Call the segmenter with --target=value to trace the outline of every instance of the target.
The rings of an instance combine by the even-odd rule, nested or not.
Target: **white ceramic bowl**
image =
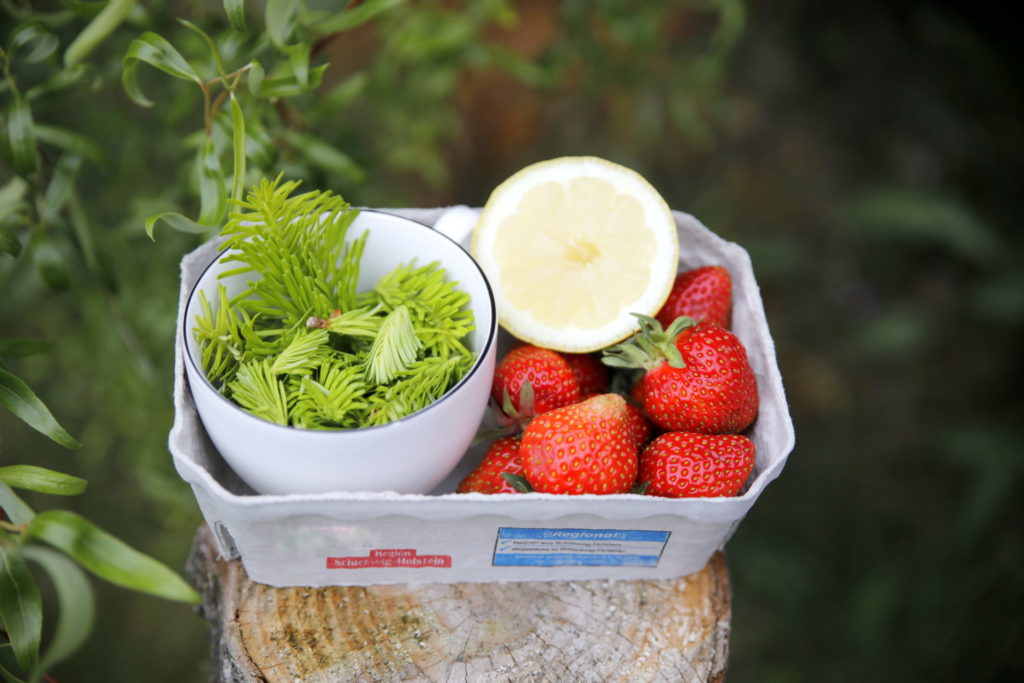
[[[192,332],[200,306],[198,293],[202,290],[212,307],[218,302],[217,286],[223,282],[230,297],[244,290],[253,273],[218,278],[219,274],[238,264],[221,264],[219,256],[204,272],[189,296],[184,317],[185,364],[190,389],[201,419],[213,443],[232,469],[257,492],[266,494],[321,493],[340,491],[393,491],[401,493],[429,493],[454,469],[475,435],[487,405],[494,370],[497,324],[493,294],[481,269],[463,248],[447,237],[418,222],[381,212],[363,209],[347,231],[349,240],[369,232],[361,262],[359,291],[367,290],[398,264],[415,260],[421,266],[439,260],[449,275],[470,298],[476,327],[467,344],[479,357],[460,382],[432,405],[392,423],[352,430],[310,430],[281,426],[254,416],[222,396],[203,375],[199,346]]]

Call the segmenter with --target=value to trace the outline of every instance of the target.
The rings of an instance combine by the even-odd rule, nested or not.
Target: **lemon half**
[[[678,266],[679,248],[675,221],[665,200],[639,173],[620,165],[595,157],[562,157],[527,166],[496,187],[488,200],[472,235],[471,250],[494,288],[500,324],[516,338],[554,350],[580,353],[598,350],[625,339],[639,328],[634,312],[653,316],[665,301],[671,289]]]

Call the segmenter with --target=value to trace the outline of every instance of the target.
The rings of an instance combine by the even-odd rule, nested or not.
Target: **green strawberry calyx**
[[[610,367],[623,368],[639,368],[651,370],[667,362],[671,367],[682,368],[686,366],[675,342],[681,333],[697,324],[695,320],[688,316],[679,316],[667,328],[663,328],[660,322],[650,316],[632,313],[639,320],[640,330],[629,339],[605,350],[602,355],[602,362]]]

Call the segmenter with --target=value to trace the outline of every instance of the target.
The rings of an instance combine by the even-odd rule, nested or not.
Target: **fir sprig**
[[[415,332],[408,308],[404,305],[396,308],[384,319],[370,349],[366,366],[367,379],[376,384],[387,384],[408,368],[416,360],[417,354],[422,345]]]
[[[415,330],[428,352],[447,358],[454,354],[462,355],[469,352],[461,342],[474,328],[472,311],[468,307],[470,296],[457,288],[458,283],[447,280],[444,269],[438,261],[419,267],[409,263],[399,266],[379,281],[374,290],[386,307],[392,309],[406,305],[410,310]]]
[[[241,363],[233,379],[227,386],[228,395],[242,407],[256,416],[278,424],[285,425],[289,424],[289,409],[285,382],[271,371],[271,364],[267,359]]]
[[[426,407],[455,385],[476,360],[463,341],[474,328],[469,296],[448,280],[441,263],[399,265],[368,292],[356,292],[366,234],[346,242],[346,233],[355,213],[342,199],[324,191],[292,195],[299,183],[278,180],[260,182],[232,215],[223,232],[230,250],[226,259],[241,264],[224,275],[253,273],[247,289],[231,299],[221,284],[215,305],[200,294],[201,309],[194,326],[206,375],[228,397],[250,412],[275,423],[310,429],[354,428],[387,423]]]
[[[263,179],[252,190],[245,201],[239,202],[221,233],[228,238],[224,245],[233,251],[225,259],[243,264],[222,276],[253,272],[261,277],[250,282],[250,289],[236,298],[234,305],[251,313],[283,318],[287,324],[306,319],[311,313],[349,309],[354,304],[359,261],[365,242],[365,236],[346,244],[346,231],[358,212],[340,197],[331,193],[315,191],[291,196],[299,181],[281,182],[280,177],[273,182]]]
[[[368,388],[363,379],[363,368],[359,365],[346,365],[337,359],[323,361],[316,375],[296,378],[292,385],[292,422],[297,426],[308,428],[358,427],[362,413],[368,405],[365,397]]]

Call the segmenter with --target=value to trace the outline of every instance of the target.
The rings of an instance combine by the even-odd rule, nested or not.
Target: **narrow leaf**
[[[6,484],[0,481],[0,506],[6,515],[13,523],[19,525],[26,524],[35,516],[35,512]]]
[[[38,399],[25,383],[17,377],[4,369],[0,367],[0,403],[31,427],[67,448],[79,448],[80,444],[61,427],[42,401]]]
[[[200,152],[197,159],[198,181],[200,196],[200,212],[196,222],[202,225],[210,226],[219,224],[227,214],[227,195],[226,182],[220,166],[219,158],[212,140],[207,140]]]
[[[0,253],[5,253],[13,257],[18,257],[21,252],[21,242],[11,230],[0,225]]]
[[[103,264],[100,257],[96,251],[92,225],[74,188],[72,186],[67,204],[68,210],[67,214],[85,262],[90,271],[97,275],[109,286],[114,286],[113,274]]]
[[[311,47],[310,43],[306,42],[302,42],[293,45],[283,46],[282,49],[289,59],[289,63],[293,74],[297,83],[303,87],[307,87],[309,82],[309,66]]]
[[[0,664],[0,677],[2,677],[5,683],[25,683],[24,679],[19,678],[15,676]]]
[[[36,270],[49,289],[54,292],[60,292],[66,290],[70,285],[70,275],[63,255],[48,235],[40,232],[33,236],[31,254]]]
[[[286,128],[282,133],[287,142],[302,152],[308,162],[314,166],[326,172],[336,174],[349,181],[360,182],[365,176],[365,171],[348,155],[320,139],[311,135]]]
[[[36,170],[36,145],[33,118],[28,102],[20,92],[14,91],[7,120],[7,136],[11,154],[14,171],[20,175],[27,176]]]
[[[162,221],[172,228],[181,232],[193,234],[206,234],[209,230],[209,226],[205,226],[198,223],[177,212],[165,212],[149,217],[145,224],[145,229],[147,234],[150,238],[155,240],[154,230],[157,223]]]
[[[140,62],[147,64],[177,78],[202,83],[197,73],[174,46],[161,36],[152,32],[146,32],[131,42],[123,59],[122,85],[131,99],[142,106],[152,106],[152,102],[143,95],[136,82],[135,69]]]
[[[237,31],[242,32],[246,32],[244,0],[224,0],[224,5],[226,13],[233,28]]]
[[[70,199],[73,188],[73,183],[81,164],[81,157],[73,154],[63,154],[55,166],[51,179],[44,196],[44,205],[42,210],[43,220],[51,223],[55,221]]]
[[[84,59],[108,36],[122,23],[134,5],[134,0],[109,0],[106,5],[75,39],[68,48],[64,56],[65,67],[73,67]]]
[[[243,200],[246,183],[246,135],[244,114],[236,96],[232,91],[230,97],[233,138],[233,178],[231,194],[233,200]]]
[[[47,351],[51,346],[49,342],[42,340],[23,338],[6,338],[0,340],[0,357],[21,357],[33,355]]]
[[[309,28],[315,28],[318,33],[325,34],[345,31],[356,27],[370,20],[385,11],[405,4],[405,0],[367,0],[357,5],[349,2],[350,6]]]
[[[31,21],[17,27],[11,34],[8,40],[8,59],[11,59],[18,50],[26,46],[31,45],[30,51],[18,60],[30,63],[36,63],[44,60],[54,52],[59,44],[59,40],[55,33],[41,22],[37,21]]]
[[[250,92],[254,95],[258,95],[262,84],[265,78],[266,74],[264,67],[257,61],[253,60],[247,75],[247,86]]]
[[[81,134],[67,129],[43,124],[35,124],[35,135],[39,141],[78,155],[102,167],[106,167],[106,157],[100,146],[96,142]]]
[[[77,514],[63,510],[49,510],[38,514],[33,518],[25,532],[25,538],[37,538],[68,554],[80,565],[100,578],[123,587],[178,601],[197,603],[200,597],[179,575],[162,563],[139,552]]]
[[[21,178],[15,177],[0,188],[0,221],[4,220],[10,215],[25,208],[26,207],[25,196],[29,187],[27,183]]]
[[[31,101],[43,95],[63,89],[75,84],[86,74],[90,72],[89,67],[80,63],[74,67],[61,69],[48,79],[29,88],[26,92],[26,98]],[[96,72],[93,68],[91,71]]]
[[[42,674],[56,664],[66,659],[83,645],[92,630],[96,608],[93,589],[84,572],[69,558],[45,547],[29,545],[21,549],[25,558],[41,566],[51,578],[56,594],[59,609],[57,613],[54,631],[40,659],[36,673]]]
[[[299,4],[298,0],[267,0],[265,12],[265,19],[267,32],[272,42],[279,47],[283,46],[286,41],[291,29],[291,19]]]
[[[322,81],[323,73],[328,65],[324,64],[309,70],[308,83],[304,85],[298,82],[293,74],[287,76],[266,78],[260,83],[256,93],[259,97],[275,98],[288,97],[304,93],[319,86]]]
[[[0,620],[3,624],[18,664],[24,671],[33,671],[38,661],[42,624],[42,600],[35,582],[22,556],[16,547],[9,547],[0,543]]]
[[[179,18],[177,21],[201,37],[210,52],[218,74],[222,80],[225,78],[226,73],[220,52],[214,42],[207,33],[193,23],[187,20]]]
[[[0,481],[13,488],[18,488],[53,495],[76,495],[84,492],[87,486],[86,480],[74,476],[44,468],[31,465],[13,465],[0,468]]]

